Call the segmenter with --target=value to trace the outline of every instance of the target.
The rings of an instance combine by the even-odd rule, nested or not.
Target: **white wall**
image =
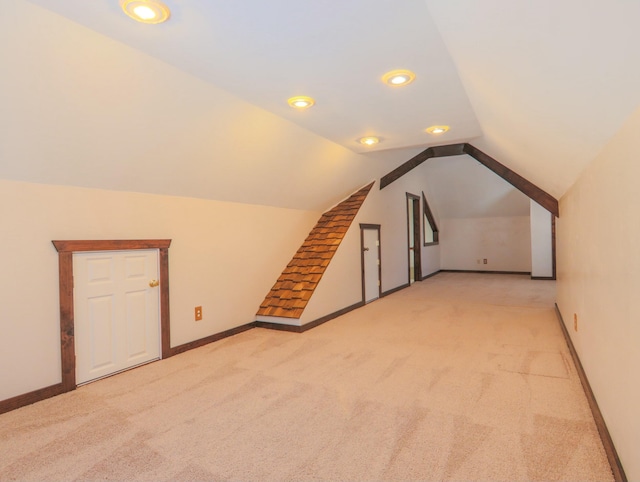
[[[264,296],[325,208],[357,186],[369,166],[384,166],[389,157],[382,154],[367,159],[241,100],[197,78],[23,0],[0,2],[0,107],[0,293],[0,400],[55,384],[60,380],[58,282],[57,254],[50,241],[56,239],[110,239],[171,238],[170,259],[171,345],[175,346],[251,322]],[[205,318],[196,324],[193,319],[193,308],[202,304]]]
[[[637,109],[622,128],[584,172],[578,180],[560,201],[560,216],[557,221],[557,274],[558,304],[572,338],[629,480],[640,479],[640,307],[638,295],[640,291],[640,224],[638,210],[640,206],[638,136],[640,129],[640,109]],[[573,313],[578,315],[578,332],[573,329]]]
[[[462,219],[452,218],[440,220],[441,269],[464,270],[511,271],[531,272],[531,266],[530,222],[528,216],[515,216],[511,217],[485,218],[470,218]],[[481,264],[484,258],[488,260],[487,264]]]
[[[0,309],[0,400],[58,383],[60,378],[58,255],[50,241],[66,239],[173,239],[169,252],[171,345],[175,346],[253,321],[260,303],[279,274],[320,215],[316,212],[176,197],[35,184],[0,180],[0,222],[2,229],[0,240],[0,291],[3,295]],[[194,306],[203,306],[203,321],[194,322]]]
[[[301,318],[301,323],[304,324],[362,301],[360,223],[381,224],[381,243],[382,289],[383,293],[409,283],[408,259],[407,208],[406,192],[420,196],[423,190],[428,195],[424,180],[419,176],[407,174],[380,191],[378,180],[372,188],[316,289]],[[421,247],[423,277],[440,269],[439,245],[423,246],[422,229],[421,230]],[[421,216],[422,220],[422,202],[420,202]],[[436,218],[438,213],[433,213]]]
[[[544,208],[534,201],[530,199],[531,260],[531,277],[553,277],[553,248],[551,214]]]

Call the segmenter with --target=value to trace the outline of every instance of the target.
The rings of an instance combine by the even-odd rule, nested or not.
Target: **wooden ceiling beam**
[[[469,143],[459,143],[450,145],[429,147],[380,179],[380,189],[384,188],[430,158],[445,157],[467,154],[479,162],[557,217],[559,217],[558,200],[529,181]]]

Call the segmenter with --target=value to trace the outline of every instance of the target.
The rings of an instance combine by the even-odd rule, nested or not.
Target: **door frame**
[[[366,304],[365,277],[365,270],[364,247],[364,230],[377,230],[378,246],[378,261],[379,259],[378,268],[378,299],[382,297],[381,274],[381,242],[380,235],[381,225],[377,224],[368,224],[360,223],[361,259],[361,270],[362,292],[362,302]]]
[[[170,340],[168,249],[171,243],[170,239],[158,240],[61,240],[52,242],[58,252],[59,264],[60,323],[62,393],[76,389],[76,373],[74,327],[73,267],[73,252],[125,250],[158,249],[159,253],[160,306],[161,358],[171,357]]]
[[[414,281],[422,281],[421,252],[420,223],[421,219],[420,202],[421,198],[417,195],[406,192],[407,228],[407,242],[408,264],[408,281],[411,285],[411,279],[410,250],[411,252],[410,228],[409,223],[413,221],[413,242],[414,246],[413,250],[414,254]],[[413,209],[413,219],[409,220],[409,202],[411,201]]]

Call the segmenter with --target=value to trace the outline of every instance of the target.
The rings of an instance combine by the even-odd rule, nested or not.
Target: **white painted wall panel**
[[[362,297],[360,247],[360,234],[359,223],[381,224],[381,239],[382,289],[383,293],[408,283],[409,277],[407,207],[406,192],[420,196],[422,191],[429,195],[423,176],[406,175],[380,191],[378,180],[370,192],[306,308],[301,319],[302,325],[361,301]],[[420,247],[422,256],[423,276],[438,271],[440,267],[439,245],[424,247],[421,233]],[[433,212],[439,225],[437,212]],[[422,202],[420,202],[421,216],[422,220]]]
[[[0,400],[58,383],[60,378],[58,255],[50,240],[71,239],[173,239],[169,252],[171,345],[175,346],[251,322],[262,300],[321,213],[262,206],[147,194],[140,194],[0,180],[0,222],[2,229],[0,240],[0,293],[4,294],[0,308]],[[194,306],[203,306],[204,320],[194,322]],[[108,276],[108,269],[95,271],[95,277]]]
[[[444,219],[440,222],[441,269],[465,270],[512,271],[531,272],[531,266],[530,222],[528,216],[516,216],[512,217],[490,218]],[[483,259],[487,259],[487,264],[483,264]]]
[[[553,272],[552,229],[551,218],[551,214],[545,209],[534,201],[530,199],[531,247],[532,277],[553,277]]]
[[[560,216],[557,222],[558,304],[580,358],[629,480],[640,480],[640,349],[640,306],[637,299],[640,288],[640,224],[638,220],[640,165],[638,158],[637,140],[640,129],[640,109],[637,109],[622,128],[588,167],[560,202]],[[573,329],[573,313],[578,315],[578,332]]]

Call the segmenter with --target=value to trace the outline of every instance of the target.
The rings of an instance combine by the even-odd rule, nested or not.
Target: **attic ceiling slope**
[[[550,195],[526,179],[472,145],[467,143],[430,147],[381,178],[380,189],[382,189],[409,172],[430,158],[457,156],[464,154],[468,154],[476,160],[510,184],[518,189],[557,217],[559,216],[558,201]]]
[[[484,137],[472,141],[475,146],[499,159],[508,160],[508,166],[557,198],[561,197],[640,103],[640,30],[637,25],[640,18],[640,2],[624,0],[591,1],[577,0],[528,0],[515,2],[511,0],[454,0],[450,1],[424,0],[452,57],[483,131]]]
[[[24,0],[0,1],[0,56],[3,67],[0,84],[0,178],[15,181],[242,203],[318,212],[322,212],[353,192],[354,186],[361,186],[413,155],[417,149],[397,149],[360,155],[283,118],[251,104],[195,76],[56,13]],[[119,12],[124,20],[145,29],[164,27],[171,22],[159,26],[138,24]],[[82,4],[103,4],[102,0]],[[67,2],[58,2],[62,9]]]
[[[259,107],[291,121],[355,152],[366,152],[432,144],[436,140],[424,131],[430,125],[445,124],[453,127],[437,141],[457,142],[481,136],[481,130],[455,67],[423,0],[351,0],[347,2],[293,2],[289,0],[245,0],[238,2],[223,0],[164,0],[171,11],[171,18],[161,25],[146,25],[133,21],[120,10],[118,0],[28,0],[91,29],[164,61]],[[382,82],[383,73],[396,69],[409,69],[417,75],[415,81],[405,87],[389,87]],[[299,95],[314,97],[316,105],[301,112],[290,108],[286,100]],[[361,145],[357,139],[373,135],[381,139],[379,144],[369,147]]]

